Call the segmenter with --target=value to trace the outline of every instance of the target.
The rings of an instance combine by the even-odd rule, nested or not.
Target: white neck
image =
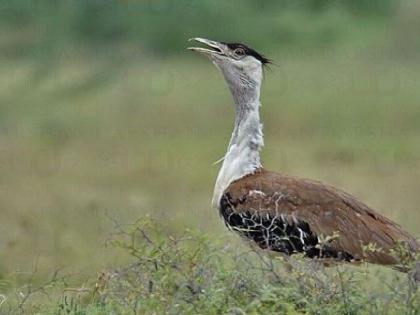
[[[215,184],[212,204],[215,208],[219,208],[220,200],[226,188],[234,181],[246,175],[251,174],[257,169],[261,167],[259,152],[263,145],[263,139],[262,126],[260,123],[259,110],[260,104],[259,97],[260,85],[240,90],[231,89],[235,104],[236,115],[234,128],[231,139]]]

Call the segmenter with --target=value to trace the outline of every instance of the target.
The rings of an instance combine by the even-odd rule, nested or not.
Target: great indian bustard
[[[255,243],[261,248],[290,255],[302,252],[306,257],[350,262],[363,261],[385,265],[394,265],[399,262],[390,252],[398,243],[403,244],[414,255],[420,248],[415,238],[395,223],[343,191],[317,181],[297,178],[265,170],[261,165],[259,152],[263,144],[263,134],[259,116],[260,98],[260,89],[263,77],[263,66],[270,61],[254,50],[242,44],[217,42],[201,38],[193,38],[207,47],[190,47],[189,49],[206,55],[223,74],[234,100],[236,115],[232,136],[216,181],[212,205],[217,208],[229,228]],[[365,250],[368,244],[373,244],[377,250]]]

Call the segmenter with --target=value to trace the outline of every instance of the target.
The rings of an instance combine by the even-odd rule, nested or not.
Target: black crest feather
[[[258,60],[264,65],[270,64],[271,62],[271,60],[267,58],[253,49],[249,47],[244,44],[238,43],[223,43],[226,45],[231,49],[233,50],[238,48],[242,48],[245,51],[246,55],[252,56]]]

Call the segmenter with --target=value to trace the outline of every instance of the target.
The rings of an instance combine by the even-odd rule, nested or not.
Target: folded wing
[[[384,264],[395,264],[396,260],[390,253],[391,249],[395,247],[397,242],[404,243],[411,251],[417,251],[418,245],[415,239],[398,225],[375,211],[352,196],[331,186],[325,185],[319,182],[287,176],[261,169],[254,173],[231,183],[221,199],[220,212],[228,226],[243,236],[257,243],[260,247],[289,254],[300,252],[311,258],[333,258],[338,260],[351,261],[365,260],[373,263]],[[373,246],[376,250],[366,250],[367,245]]]

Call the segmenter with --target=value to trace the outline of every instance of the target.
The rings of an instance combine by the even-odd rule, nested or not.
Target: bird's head
[[[269,60],[254,50],[243,44],[237,43],[230,43],[218,42],[202,38],[194,38],[189,41],[196,41],[205,45],[205,47],[189,47],[188,49],[198,52],[208,57],[222,72],[232,92],[246,89],[259,88],[261,84],[263,75],[263,66],[269,63]]]

